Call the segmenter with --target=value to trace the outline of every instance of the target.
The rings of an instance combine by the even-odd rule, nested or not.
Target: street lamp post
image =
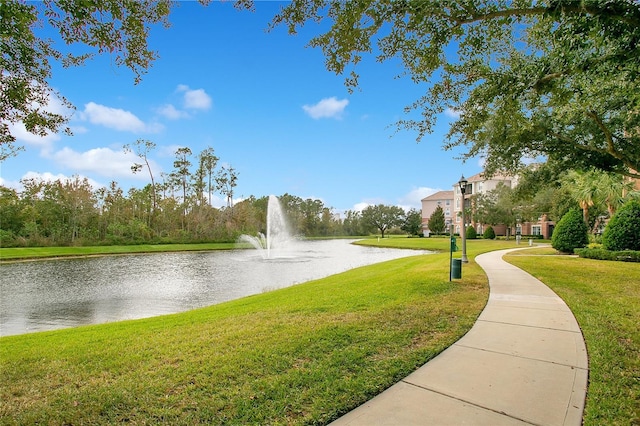
[[[465,208],[465,194],[467,182],[463,175],[462,176],[459,182],[459,187],[461,192],[462,198],[462,203],[461,208],[462,214],[461,218],[462,218],[461,238],[462,240],[462,257],[461,259],[462,263],[468,263],[468,260],[466,252],[466,231]]]
[[[449,234],[450,248],[449,270],[449,282],[453,281],[452,280],[452,259],[454,248],[454,244],[453,243],[454,239],[453,234],[453,226],[452,219],[446,219],[447,230]]]

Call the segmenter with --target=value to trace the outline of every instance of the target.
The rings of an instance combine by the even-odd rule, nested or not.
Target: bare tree
[[[152,192],[152,200],[153,212],[155,212],[157,207],[156,187],[153,174],[148,159],[149,153],[156,148],[156,144],[153,142],[148,140],[138,139],[133,144],[133,149],[129,143],[123,146],[125,152],[133,152],[144,161],[144,165],[135,162],[131,169],[134,174],[140,172],[144,166],[146,166],[151,180]]]
[[[233,208],[233,199],[234,189],[237,185],[237,181],[238,175],[235,169],[231,166],[222,166],[221,170],[218,173],[215,178],[217,184],[217,188],[220,192],[226,199],[227,207]]]

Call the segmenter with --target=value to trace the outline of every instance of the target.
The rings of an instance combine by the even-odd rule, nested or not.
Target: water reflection
[[[371,248],[351,245],[345,240],[303,242],[297,257],[265,261],[252,250],[238,250],[198,253],[167,253],[148,255],[133,255],[4,264],[0,266],[0,336],[146,317],[188,310],[316,279],[357,267],[382,261],[427,252]]]

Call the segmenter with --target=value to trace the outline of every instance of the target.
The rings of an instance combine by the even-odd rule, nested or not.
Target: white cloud
[[[371,205],[371,204],[364,202],[360,202],[362,203],[358,203],[353,206],[352,210],[357,212],[361,212],[365,209]]]
[[[349,102],[347,99],[338,100],[336,97],[332,97],[323,99],[314,105],[304,105],[302,108],[309,116],[315,119],[326,118],[335,118],[339,119],[344,111]]]
[[[45,136],[36,135],[27,131],[24,124],[22,122],[18,123],[8,123],[11,134],[20,142],[42,148],[44,151],[49,150],[54,142],[59,140],[60,136],[55,133],[49,133]],[[32,108],[36,108],[50,113],[54,113],[68,118],[72,115],[73,110],[63,103],[63,102],[53,91],[48,91],[46,104],[41,104],[35,101],[31,105]]]
[[[184,107],[188,109],[207,110],[211,107],[212,103],[211,97],[206,93],[204,89],[191,89],[187,86],[182,84],[177,87],[177,92],[184,92],[183,99],[183,103]]]
[[[158,156],[161,157],[167,157],[171,158],[176,156],[175,155],[176,151],[181,148],[184,148],[184,145],[173,144],[171,145],[166,145],[159,147],[158,152]]]
[[[452,108],[448,107],[444,112],[446,116],[452,118],[457,119],[461,116],[461,112]]]
[[[50,112],[64,116],[69,117],[75,110],[71,105],[66,104],[58,97],[56,93],[50,91],[48,97],[48,101],[44,108],[49,112]]]
[[[384,205],[388,204],[384,199],[380,198],[371,198],[369,199],[365,199],[359,203],[357,203],[353,206],[351,210],[358,212],[361,212],[366,208],[370,206],[374,206],[379,204],[383,204]]]
[[[148,130],[143,121],[130,112],[122,109],[113,108],[97,104],[93,102],[89,102],[85,107],[84,111],[80,114],[82,118],[91,122],[91,123],[100,125],[117,130],[122,131],[140,132]]]
[[[192,90],[187,85],[181,84],[176,87],[176,93],[182,93],[182,102],[183,108],[193,111],[194,110],[207,110],[211,108],[212,104],[212,98],[206,93],[204,89],[198,89]],[[189,112],[177,108],[172,104],[164,104],[156,109],[156,112],[160,115],[170,120],[176,120],[190,117]]]
[[[135,163],[140,163],[141,159],[131,152],[126,153],[121,150],[113,150],[110,148],[96,148],[83,152],[78,152],[66,147],[61,150],[54,153],[52,157],[58,164],[75,171],[81,171],[89,173],[95,173],[109,178],[120,177],[133,178],[143,180],[148,180],[149,176],[147,171],[141,172],[134,175],[131,170],[131,166]],[[160,171],[158,166],[153,161],[149,161],[154,175]]]
[[[165,104],[158,108],[157,111],[160,115],[168,119],[173,120],[177,120],[183,118],[188,117],[187,113],[179,110],[170,104]]]
[[[22,189],[20,183],[16,181],[12,181],[4,179],[0,176],[0,186],[2,186],[13,189],[18,190]]]
[[[399,198],[399,205],[407,211],[412,208],[420,210],[421,208],[421,200],[426,197],[431,195],[441,190],[427,187],[416,187],[406,194]]]
[[[186,92],[184,96],[184,104],[186,108],[193,109],[201,109],[205,110],[210,108],[212,102],[211,98],[207,95],[203,89],[199,89],[195,90],[191,90]]]
[[[56,141],[60,140],[60,136],[55,133],[50,133],[45,136],[41,136],[28,132],[25,127],[23,123],[19,123],[15,124],[9,124],[11,134],[15,137],[17,141],[45,149],[45,150],[49,148]]]
[[[146,130],[147,132],[156,134],[160,133],[165,129],[164,125],[158,122],[153,122],[151,123],[146,125]]]
[[[75,135],[88,133],[88,129],[86,127],[77,125],[74,125],[70,127],[73,134]]]
[[[219,208],[226,207],[226,198],[222,198],[222,197],[215,194],[212,194],[211,205],[216,208]],[[235,204],[241,201],[239,200],[241,199],[236,199],[234,198],[233,202]],[[208,202],[208,194],[209,193],[205,194],[205,198]]]

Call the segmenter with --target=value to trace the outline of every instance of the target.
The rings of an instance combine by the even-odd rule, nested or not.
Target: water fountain
[[[245,235],[241,235],[239,239],[242,242],[247,242],[257,249],[263,259],[283,258],[294,256],[292,250],[295,240],[290,233],[286,219],[279,202],[276,196],[270,195],[268,199],[267,212],[267,224],[266,235],[260,232],[257,236]]]

